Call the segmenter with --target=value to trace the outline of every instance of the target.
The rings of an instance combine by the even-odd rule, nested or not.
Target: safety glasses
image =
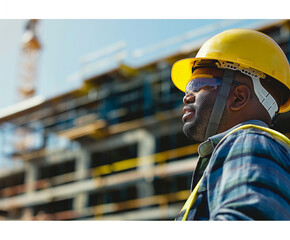
[[[201,74],[203,75],[197,75],[190,81],[188,83],[185,90],[185,95],[193,95],[197,93],[202,89],[207,90],[211,90],[215,89],[219,86],[220,86],[222,81],[221,78],[219,78],[209,75]],[[239,85],[240,83],[234,81],[232,82]]]

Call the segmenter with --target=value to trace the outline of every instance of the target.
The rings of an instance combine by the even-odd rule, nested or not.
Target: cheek
[[[211,91],[209,92],[201,92],[197,94],[196,95],[196,99],[195,104],[197,108],[198,109],[202,110],[206,110],[211,109],[214,103],[216,96],[216,92]]]

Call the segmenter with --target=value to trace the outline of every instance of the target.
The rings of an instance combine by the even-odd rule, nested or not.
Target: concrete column
[[[141,174],[145,176],[145,181],[138,183],[137,188],[138,194],[138,198],[142,198],[153,195],[154,193],[153,185],[152,184],[153,176],[154,160],[152,156],[149,156],[154,153],[155,147],[155,139],[153,135],[149,132],[144,130],[140,130],[138,134],[138,150],[137,148],[138,153],[137,154],[139,158],[138,161],[138,170]]]
[[[80,181],[84,180],[87,176],[90,162],[90,154],[87,150],[87,149],[82,148],[79,153],[76,159],[75,172],[75,177],[76,181]],[[85,209],[88,199],[88,193],[86,192],[81,192],[75,196],[73,204],[73,209],[78,213],[81,215],[84,211],[84,207]]]
[[[86,206],[88,198],[88,196],[87,192],[83,192],[78,194],[77,194],[74,199],[73,206],[73,210],[75,210],[79,215],[80,213],[80,217],[84,212],[84,210]]]
[[[24,182],[26,186],[26,194],[30,194],[34,191],[35,185],[35,183],[37,179],[37,167],[35,163],[31,162],[26,162],[25,165],[25,177]]]
[[[87,170],[88,172],[90,161],[90,154],[86,149],[82,148],[79,152],[80,153],[76,156],[75,169],[75,177],[78,181],[79,180],[85,179],[88,173]]]

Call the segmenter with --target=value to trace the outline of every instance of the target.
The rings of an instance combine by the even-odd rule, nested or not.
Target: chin
[[[188,122],[183,125],[183,131],[186,136],[187,137],[192,140],[196,142],[203,142],[204,132],[194,124],[190,122]]]

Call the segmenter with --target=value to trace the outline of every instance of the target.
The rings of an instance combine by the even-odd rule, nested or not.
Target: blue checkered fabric
[[[285,143],[278,140],[269,133],[255,128],[243,129],[237,131],[229,135],[223,141],[219,142],[227,133],[240,126],[246,124],[252,124],[260,126],[267,127],[262,121],[254,120],[240,124],[225,132],[214,136],[204,143],[200,145],[199,150],[200,157],[199,162],[208,161],[207,166],[203,172],[203,179],[200,186],[197,199],[191,208],[188,215],[187,220],[290,220],[290,195],[289,191],[290,183],[290,147]],[[196,168],[194,183],[198,182],[197,176],[201,176],[200,169]],[[176,220],[181,220],[182,213],[177,216]]]

